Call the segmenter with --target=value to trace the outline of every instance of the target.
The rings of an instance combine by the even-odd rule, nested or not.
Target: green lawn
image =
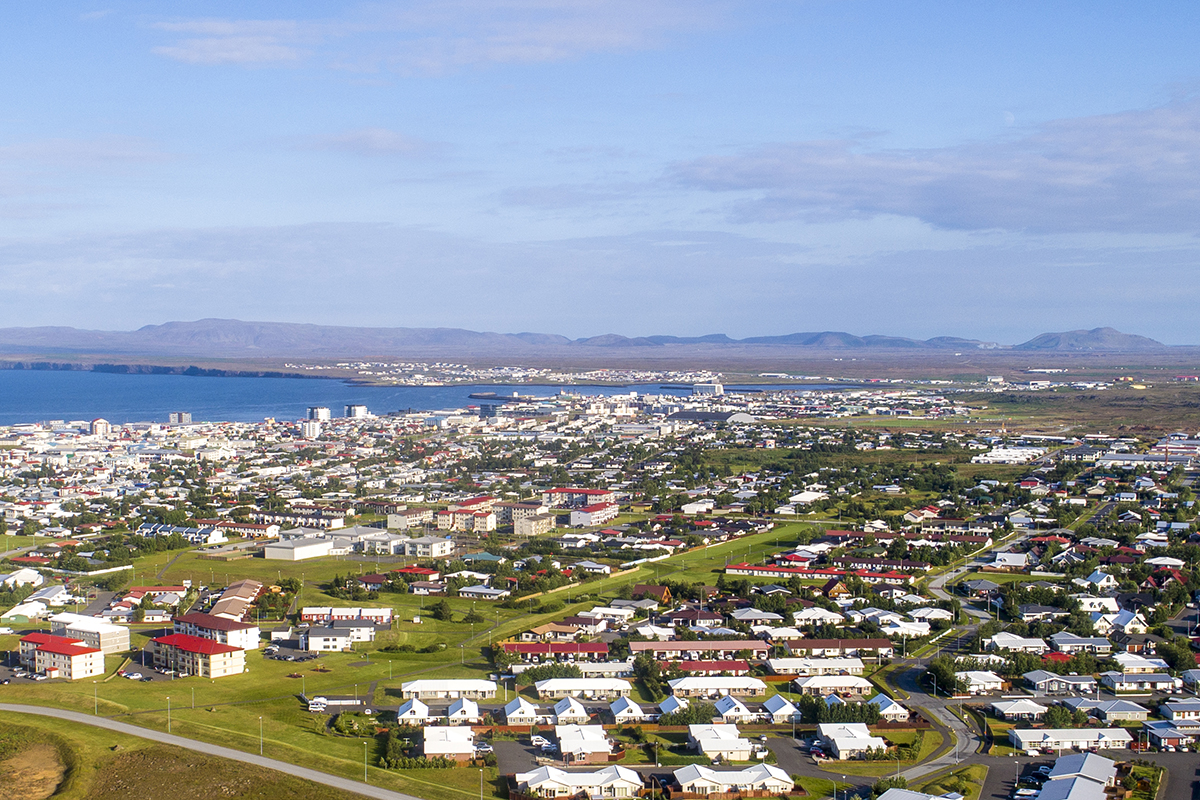
[[[813,800],[829,797],[833,797],[835,790],[839,793],[851,788],[851,784],[841,782],[830,779],[818,778],[806,776],[794,776],[795,781],[804,789],[807,796]]]
[[[928,729],[924,734],[922,746],[916,760],[897,760],[829,762],[821,765],[820,769],[833,773],[866,777],[884,777],[894,774],[898,768],[902,770],[913,765],[921,763],[940,747],[943,741],[942,733]],[[881,735],[895,744],[911,744],[917,736],[917,731],[890,731]]]
[[[964,768],[952,771],[911,787],[917,791],[935,795],[942,795],[952,792],[956,792],[963,795],[966,800],[977,800],[981,791],[988,772],[989,767],[982,765],[973,765]]]

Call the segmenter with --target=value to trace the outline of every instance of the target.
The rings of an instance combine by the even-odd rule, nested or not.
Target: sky
[[[0,326],[66,325],[109,330],[208,317],[350,325],[551,332],[572,336],[724,333],[738,337],[830,330],[918,337],[953,335],[1011,344],[1043,332],[1109,326],[1176,344],[1200,344],[1195,309],[1200,296],[1200,4],[1086,2],[922,2],[659,0],[412,0],[408,2],[176,2],[11,3],[0,6]]]

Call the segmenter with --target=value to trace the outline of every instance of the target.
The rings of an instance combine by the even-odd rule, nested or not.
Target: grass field
[[[851,788],[851,784],[833,780],[806,776],[796,776],[797,783],[803,788],[807,796],[813,800],[834,796],[835,790],[839,793]]]
[[[885,760],[870,762],[855,761],[851,762],[836,762],[828,765],[822,764],[821,769],[837,774],[864,777],[885,777],[895,773],[898,767],[901,770],[922,762],[940,747],[944,739],[941,733],[928,729],[924,734],[921,748],[916,760]],[[880,734],[893,743],[901,745],[913,744],[917,735],[917,731],[890,731],[885,734]]]

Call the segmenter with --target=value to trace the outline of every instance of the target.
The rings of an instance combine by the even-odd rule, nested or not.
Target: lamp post
[[[168,733],[171,733],[171,709],[170,698],[168,695],[167,699],[168,711]]]
[[[260,756],[264,755],[263,754],[263,723],[262,718],[260,715],[258,718],[260,725]]]
[[[94,691],[94,715],[98,715],[98,690],[97,681],[93,681]]]
[[[364,783],[368,783],[368,771],[367,773],[368,765],[368,742],[364,740]]]
[[[479,771],[480,784],[480,800],[483,800],[483,771],[482,767]]]
[[[659,766],[658,745],[658,741],[654,742],[655,750],[655,764],[657,768]]]

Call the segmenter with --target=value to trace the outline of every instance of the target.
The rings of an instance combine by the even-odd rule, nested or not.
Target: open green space
[[[983,765],[972,765],[940,775],[911,787],[917,791],[937,795],[943,795],[954,792],[960,793],[966,800],[977,800],[982,790],[989,768]]]

